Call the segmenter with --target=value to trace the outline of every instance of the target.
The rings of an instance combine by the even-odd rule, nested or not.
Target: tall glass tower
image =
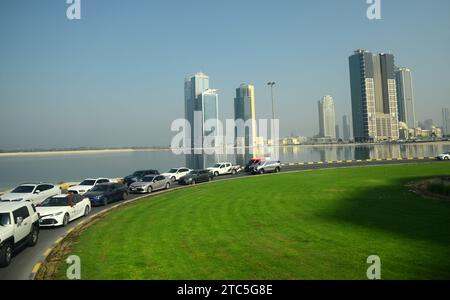
[[[412,79],[411,70],[406,68],[398,68],[395,73],[396,77],[396,83],[398,103],[398,118],[400,122],[404,122],[408,128],[417,128],[415,113],[414,105],[413,92]]]
[[[336,139],[336,130],[335,109],[334,102],[332,97],[328,95],[328,96],[323,97],[323,99],[318,102],[319,118],[319,136],[323,138],[327,138]]]

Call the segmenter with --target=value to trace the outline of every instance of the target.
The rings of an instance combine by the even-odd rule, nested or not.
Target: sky
[[[154,146],[168,146],[175,133],[170,131],[172,120],[184,117],[184,78],[200,71],[210,75],[210,86],[220,91],[219,115],[221,119],[233,118],[235,89],[243,82],[255,85],[257,118],[271,118],[270,92],[266,81],[276,81],[275,96],[275,114],[280,120],[282,137],[292,134],[310,136],[318,132],[317,101],[325,95],[332,95],[335,101],[337,120],[340,125],[343,114],[351,115],[348,58],[355,49],[363,48],[375,52],[394,53],[397,66],[411,67],[413,73],[416,113],[418,121],[431,118],[441,125],[441,107],[450,107],[449,71],[450,67],[450,0],[381,0],[381,20],[368,20],[366,0],[288,0],[273,1],[259,0],[129,0],[81,0],[81,20],[68,20],[66,16],[67,0],[0,0],[0,149]]]

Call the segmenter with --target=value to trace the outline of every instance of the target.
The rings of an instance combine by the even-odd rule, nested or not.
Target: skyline
[[[347,58],[354,49],[363,48],[378,52],[394,53],[397,67],[408,67],[414,74],[414,91],[417,120],[433,119],[440,126],[442,108],[448,106],[449,89],[445,70],[450,66],[446,54],[450,51],[449,18],[449,1],[438,1],[432,6],[422,1],[383,2],[383,20],[369,21],[365,15],[367,3],[354,0],[342,5],[320,0],[313,4],[287,1],[280,7],[268,7],[266,1],[244,1],[239,8],[253,12],[248,19],[231,18],[239,2],[215,3],[196,1],[190,5],[179,2],[149,4],[139,0],[132,5],[124,5],[116,1],[83,2],[83,16],[79,22],[65,20],[65,2],[42,1],[40,5],[23,1],[5,1],[0,4],[0,35],[6,40],[0,47],[0,149],[71,147],[168,146],[171,138],[170,123],[183,115],[183,97],[182,78],[202,70],[212,78],[211,85],[220,91],[219,113],[221,119],[233,117],[233,101],[236,87],[245,82],[255,86],[256,118],[269,118],[271,113],[269,91],[265,83],[271,79],[277,82],[275,89],[275,111],[281,122],[281,137],[293,132],[298,135],[312,136],[318,132],[316,99],[328,94],[334,97],[337,121],[344,115],[351,115],[349,79]],[[215,22],[205,29],[206,42],[202,51],[198,51],[194,29],[192,39],[185,35],[184,23],[201,26],[203,22],[187,17],[199,7],[215,11]],[[65,120],[72,115],[77,116],[77,122],[70,123]],[[169,10],[174,7],[186,9]]]

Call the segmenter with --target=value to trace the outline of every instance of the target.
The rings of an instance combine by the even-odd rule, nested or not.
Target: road
[[[35,247],[19,249],[15,255],[10,266],[0,269],[0,280],[25,280],[32,279],[32,271],[41,260],[47,255],[50,248],[61,238],[65,236],[70,229],[75,227],[84,219],[80,219],[70,223],[67,227],[61,228],[45,228],[41,230],[38,243]],[[447,162],[440,162],[430,158],[411,158],[400,160],[371,160],[349,161],[327,162],[314,162],[298,164],[284,165],[282,172],[296,171],[316,169],[336,168],[358,166],[384,165],[389,164],[427,163],[449,163]],[[242,177],[250,175],[243,173],[239,173],[233,176],[221,176],[215,180],[222,180]],[[105,207],[97,207],[93,208],[91,214],[96,214],[118,203],[112,203]],[[129,199],[134,199],[143,195],[131,195]]]

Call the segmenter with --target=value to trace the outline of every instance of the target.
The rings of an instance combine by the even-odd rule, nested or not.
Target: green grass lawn
[[[426,199],[409,192],[405,184],[420,177],[450,174],[450,164],[418,164],[319,170],[218,182],[185,190],[176,191],[136,203],[114,212],[85,231],[73,248],[73,254],[81,256],[83,279],[350,279],[366,279],[367,257],[374,254],[382,259],[382,279],[450,279],[450,202]],[[59,267],[58,276],[64,278],[66,265]]]

